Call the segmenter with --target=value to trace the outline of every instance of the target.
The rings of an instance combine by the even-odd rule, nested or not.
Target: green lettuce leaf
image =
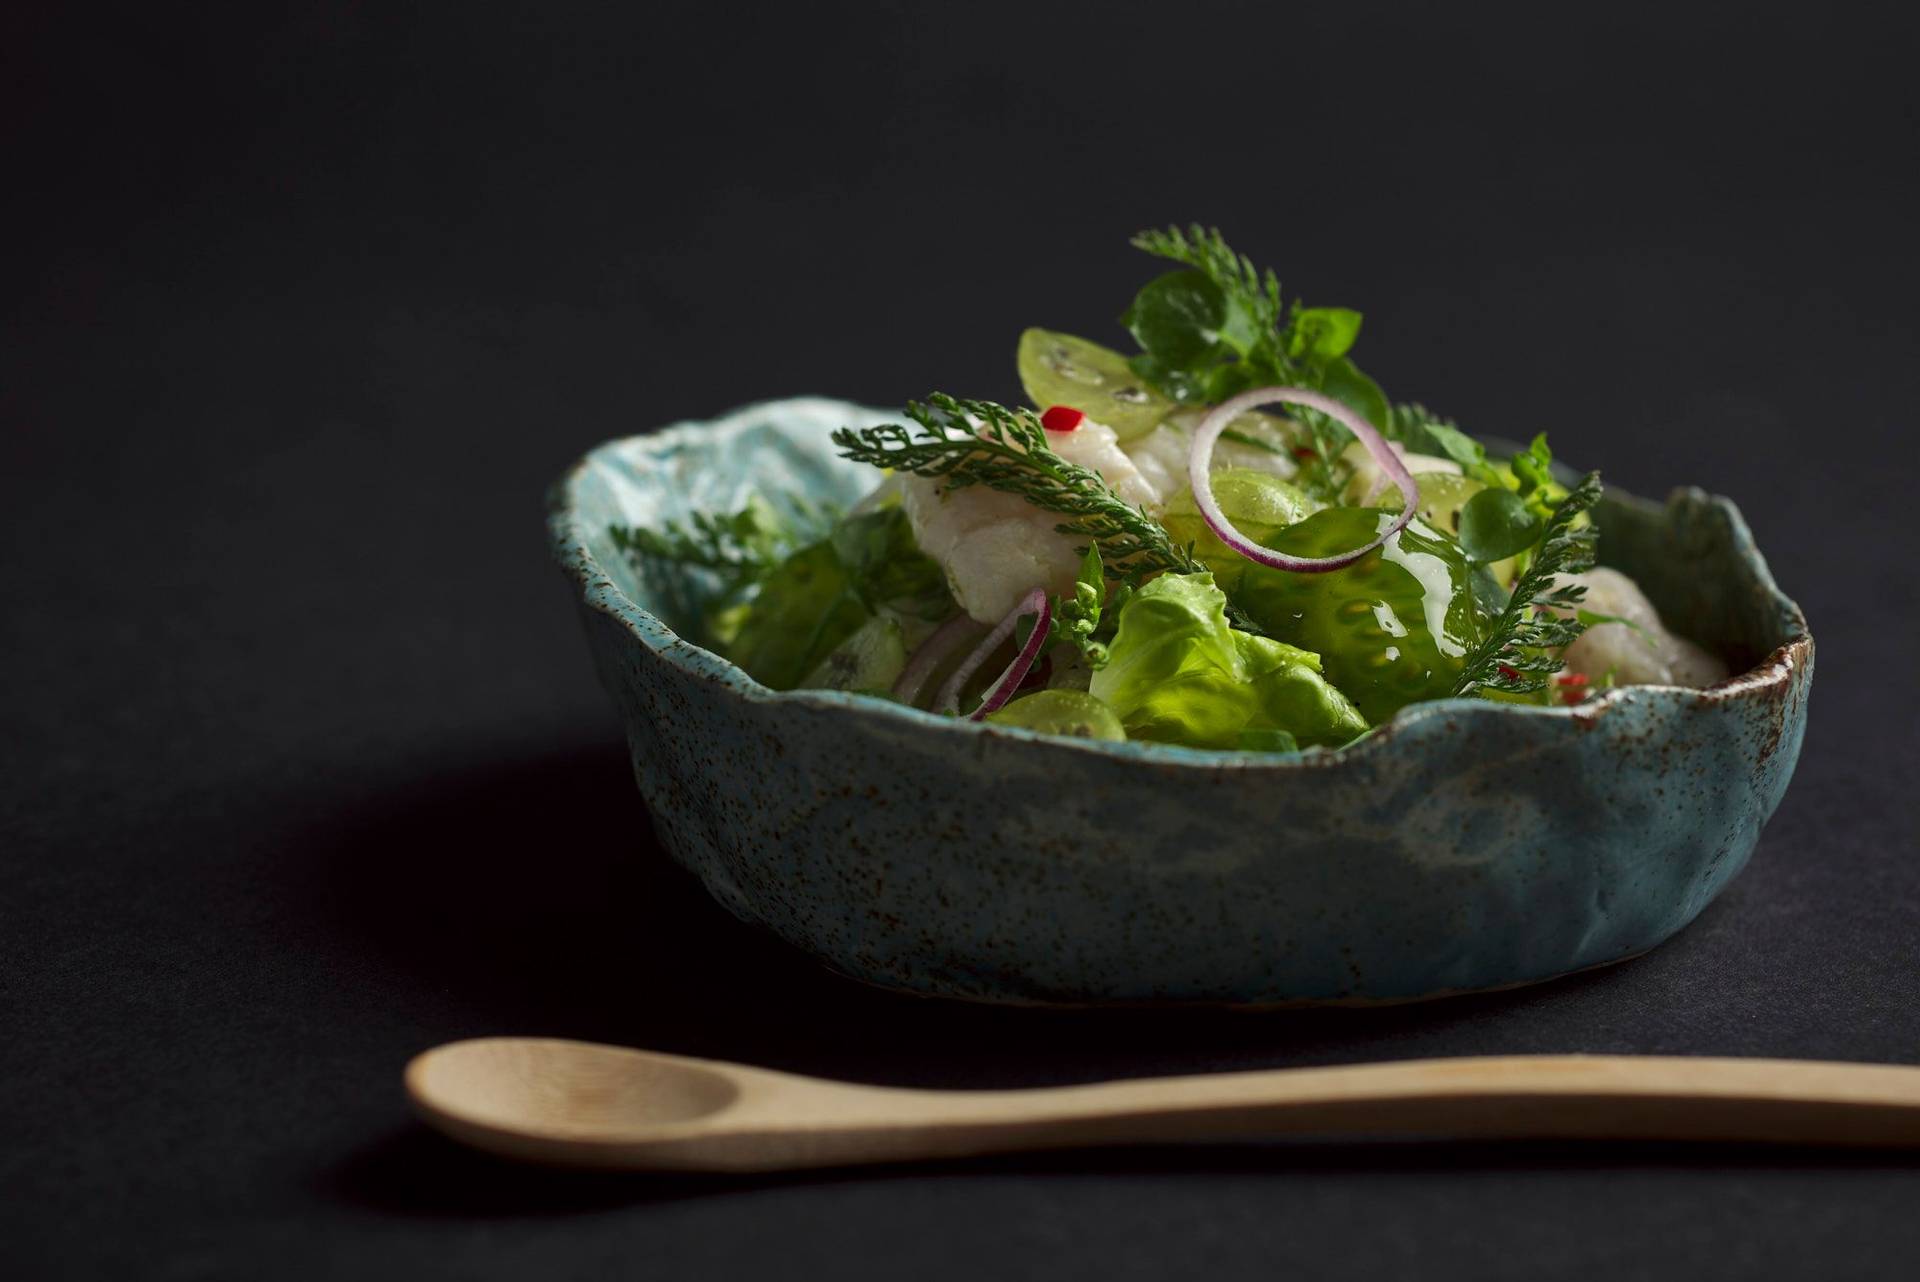
[[[791,555],[766,579],[742,619],[727,656],[757,680],[775,690],[791,690],[869,619],[872,613],[854,590],[851,577],[829,540],[810,545]]]
[[[917,548],[905,511],[893,506],[838,521],[827,538],[797,550],[767,576],[733,632],[726,656],[763,684],[777,690],[795,689],[883,608],[928,621],[942,621],[955,608],[939,566]]]
[[[1319,657],[1309,651],[1231,629],[1225,614],[1226,598],[1209,574],[1168,575],[1155,579],[1133,595],[1122,610],[1107,666],[1093,674],[1090,692],[1107,703],[1120,718],[1130,738],[1222,749],[1281,742],[1275,732],[1285,732],[1302,746],[1343,744],[1366,730],[1368,724],[1348,698],[1321,676]]]

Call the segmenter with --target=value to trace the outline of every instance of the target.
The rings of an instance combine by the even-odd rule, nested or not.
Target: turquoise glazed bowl
[[[1615,494],[1597,511],[1603,560],[1636,577],[1668,621],[1744,669],[1713,689],[1622,688],[1570,709],[1452,700],[1413,706],[1346,749],[1274,756],[1073,740],[941,717],[864,696],[818,691],[775,693],[687,639],[705,583],[681,573],[642,572],[616,551],[607,529],[738,507],[755,489],[850,503],[875,483],[873,470],[835,457],[828,431],[894,417],[849,403],[797,398],[606,444],[586,456],[552,491],[551,546],[576,587],[597,672],[624,719],[635,774],[664,846],[728,908],[848,976],[917,993],[1014,1004],[1199,1003],[1259,1005],[1392,1002],[1534,982],[1638,955],[1680,931],[1741,870],[1788,784],[1802,743],[1814,650],[1801,610],[1779,591],[1733,503],[1686,489],[1662,507]]]

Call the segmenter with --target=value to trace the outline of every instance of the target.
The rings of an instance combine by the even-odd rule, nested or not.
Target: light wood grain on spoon
[[[1574,1055],[1444,1059],[1133,1080],[1015,1091],[937,1091],[879,1087],[811,1078],[734,1064],[558,1039],[490,1038],[447,1044],[418,1056],[405,1072],[408,1091],[425,1120],[460,1141],[505,1156],[555,1165],[654,1170],[769,1171],[1086,1146],[1299,1135],[1718,1141],[1888,1147],[1920,1146],[1920,1067],[1803,1061]]]

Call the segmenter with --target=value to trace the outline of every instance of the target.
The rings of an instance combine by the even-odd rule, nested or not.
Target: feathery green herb
[[[1468,654],[1452,695],[1461,696],[1483,689],[1515,694],[1538,693],[1563,665],[1556,651],[1572,643],[1586,628],[1579,607],[1587,592],[1582,584],[1553,584],[1557,575],[1581,573],[1594,565],[1597,533],[1591,525],[1575,529],[1574,520],[1598,501],[1603,490],[1597,472],[1590,472],[1552,508],[1525,571],[1520,576],[1505,607],[1490,624],[1483,639]]]
[[[791,516],[784,516],[765,499],[755,494],[735,513],[696,512],[684,520],[667,522],[657,529],[611,525],[608,532],[615,546],[634,560],[673,563],[712,571],[721,580],[723,591],[732,592],[766,577],[801,544],[811,541],[831,522],[832,512],[798,495],[788,496],[787,503]]]

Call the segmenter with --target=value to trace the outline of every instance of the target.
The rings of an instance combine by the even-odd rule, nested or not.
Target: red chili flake
[[[1299,446],[1294,448],[1292,452],[1295,458],[1301,461],[1312,461],[1318,458],[1317,454],[1311,447]]]
[[[1589,677],[1583,673],[1574,672],[1561,675],[1555,679],[1558,684],[1565,686],[1583,687],[1589,683]]]
[[[1517,669],[1505,664],[1498,665],[1500,673],[1509,679],[1518,679],[1520,675]]]
[[[1586,691],[1576,687],[1563,690],[1561,694],[1562,702],[1567,706],[1573,706],[1582,703],[1587,696]]]
[[[1049,432],[1064,433],[1076,430],[1086,419],[1086,414],[1077,408],[1061,405],[1056,405],[1045,410],[1041,417],[1043,427]]]

